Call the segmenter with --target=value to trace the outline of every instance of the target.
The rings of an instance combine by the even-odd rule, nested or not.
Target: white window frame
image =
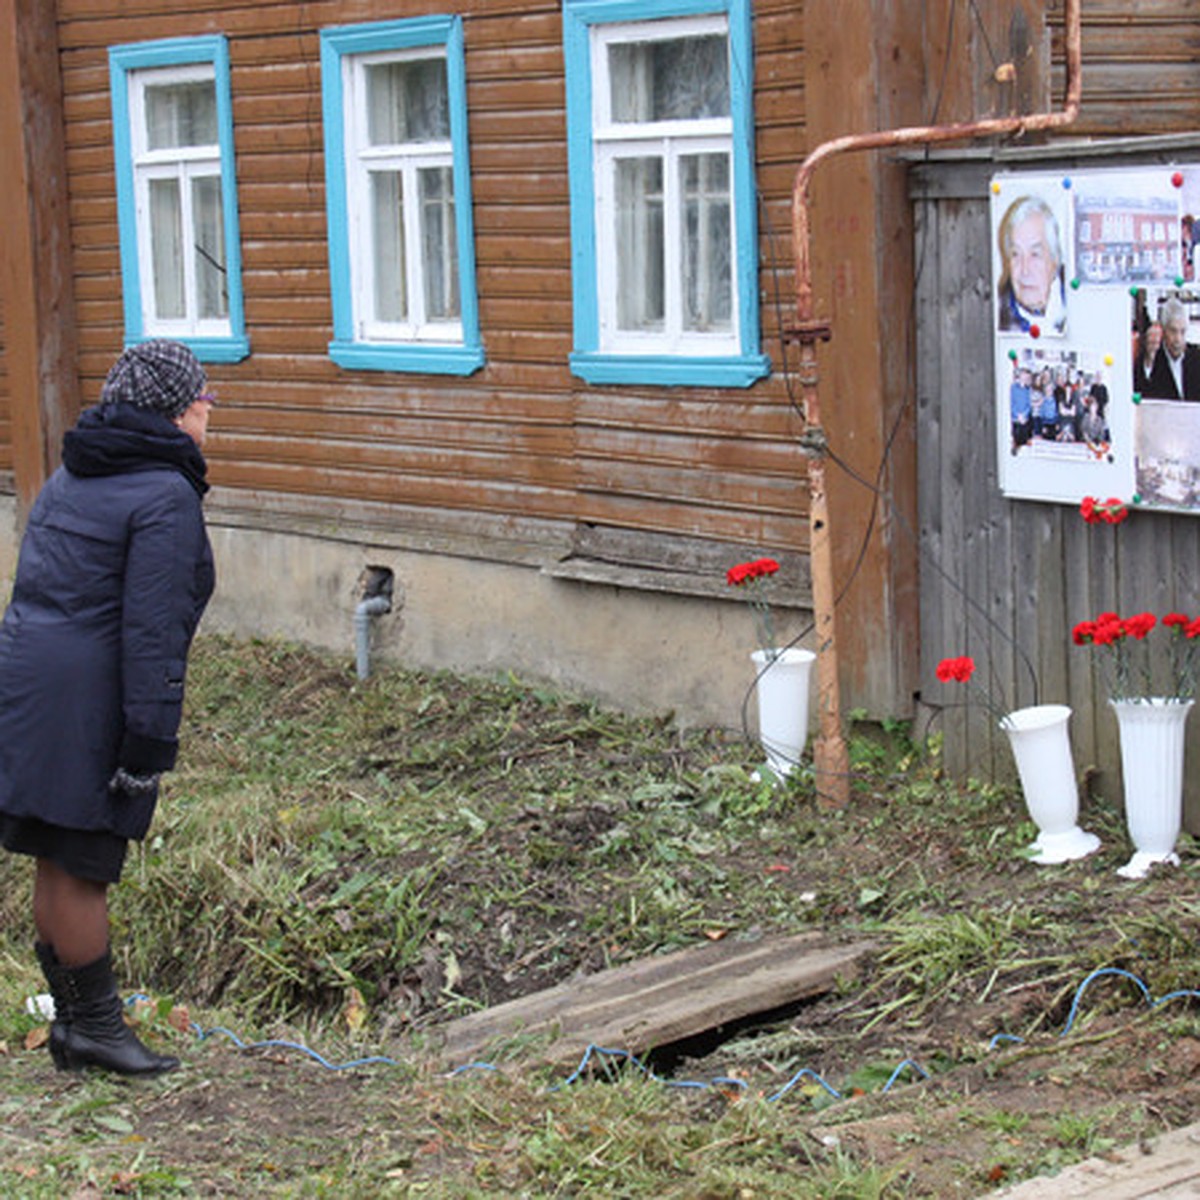
[[[716,34],[728,37],[727,21],[723,15],[710,15],[663,22],[638,22],[592,27],[593,123],[599,318],[599,348],[603,353],[657,355],[730,355],[738,352],[737,289],[732,280],[733,308],[730,329],[716,333],[683,329],[681,204],[679,199],[680,159],[687,154],[709,153],[726,155],[730,162],[730,210],[732,214],[732,117],[691,120],[622,123],[613,119],[608,71],[609,52],[612,45]],[[618,328],[617,312],[616,165],[621,158],[658,158],[663,164],[664,281],[665,317],[662,333]],[[731,267],[737,260],[737,224],[731,221]]]
[[[457,16],[437,16],[331,28],[321,31],[321,47],[327,206],[334,334],[328,350],[333,361],[347,368],[468,375],[484,363],[476,292],[462,23]],[[445,60],[450,122],[449,141],[385,148],[368,146],[365,71],[375,63],[435,58]],[[417,242],[420,217],[416,173],[427,165],[450,169],[453,186],[459,317],[456,321],[426,319],[421,257],[410,252]],[[408,321],[380,321],[375,314],[369,167],[399,165],[404,179]]]
[[[169,336],[188,344],[202,361],[238,361],[250,353],[244,320],[227,44],[221,35],[114,46],[109,53],[126,345],[132,345],[148,337]],[[165,318],[156,314],[151,245],[149,192],[151,179],[173,178],[179,180],[184,236],[192,229],[192,181],[205,177],[218,179],[221,194],[226,314],[223,318],[200,318],[194,254],[183,254],[185,317]],[[216,103],[217,139],[212,145],[149,150],[145,121],[145,88],[150,85],[201,81],[212,81]]]
[[[420,247],[422,231],[418,181],[420,172],[426,168],[453,169],[452,140],[404,144],[391,148],[376,148],[369,145],[366,76],[368,67],[381,64],[436,59],[446,61],[445,47],[424,48],[345,56],[343,62],[347,128],[346,169],[355,339],[364,342],[423,342],[452,345],[463,341],[462,320],[433,320],[425,313],[425,269]],[[408,322],[383,321],[375,312],[375,255],[371,227],[370,175],[372,168],[399,171],[404,197],[405,280]]]
[[[748,386],[770,373],[770,361],[760,350],[756,202],[753,172],[754,142],[750,0],[563,0],[573,260],[574,349],[570,359],[572,372],[590,382]],[[622,123],[612,120],[608,71],[608,48],[619,42],[670,39],[719,32],[726,36],[730,59],[730,115],[696,120]],[[677,188],[679,156],[694,151],[728,153],[730,166],[732,326],[728,332],[683,330],[680,261],[683,244]],[[665,324],[662,333],[617,328],[615,166],[617,157],[638,152],[663,157],[666,254]]]

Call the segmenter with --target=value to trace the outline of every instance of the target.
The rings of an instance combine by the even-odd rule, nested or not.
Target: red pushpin
[[[1040,327],[1036,324],[1031,324],[1028,331],[1030,336],[1035,339],[1039,337],[1041,332]]]
[[[1171,182],[1173,186],[1177,188],[1182,187],[1184,179],[1182,172],[1176,171],[1171,175]]]

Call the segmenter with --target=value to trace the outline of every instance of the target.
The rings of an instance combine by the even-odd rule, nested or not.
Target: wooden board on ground
[[[1100,1158],[1092,1158],[1064,1169],[1052,1177],[1037,1178],[987,1194],[994,1200],[1104,1200],[1183,1200],[1200,1195],[1200,1125],[1192,1125],[1148,1138]]]
[[[758,1013],[765,1013],[829,991],[838,979],[855,976],[861,959],[873,948],[870,943],[833,944],[817,932],[748,941],[729,938],[646,959],[563,983],[550,989],[475,1013],[444,1026],[431,1037],[430,1054],[445,1070],[480,1061],[520,1060],[525,1063],[565,1064],[579,1059],[590,1045],[639,1055]]]

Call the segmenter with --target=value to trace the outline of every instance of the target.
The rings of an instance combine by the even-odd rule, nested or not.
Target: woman
[[[149,1051],[126,1024],[111,965],[106,889],[120,878],[129,839],[142,839],[155,809],[159,776],[175,764],[187,652],[214,583],[213,562],[200,503],[207,488],[203,446],[211,404],[204,371],[187,346],[157,339],[133,347],[121,355],[107,376],[98,406],[86,410],[63,441],[63,463],[46,483],[29,514],[9,607],[0,626],[0,841],[8,850],[35,857],[33,909],[37,953],[56,1007],[49,1048],[59,1070],[95,1065],[128,1075],[156,1075],[178,1066],[178,1059]]]

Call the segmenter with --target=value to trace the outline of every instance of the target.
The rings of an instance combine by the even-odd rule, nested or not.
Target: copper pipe
[[[846,152],[1055,130],[1072,124],[1078,118],[1082,88],[1082,41],[1080,0],[1065,0],[1066,95],[1061,112],[987,119],[934,126],[915,126],[833,138],[817,146],[805,159],[796,173],[792,198],[792,227],[795,264],[796,327],[786,333],[801,344],[800,380],[802,384],[810,498],[810,548],[818,679],[818,735],[814,744],[815,781],[819,797],[840,808],[849,802],[848,754],[841,719],[834,610],[836,595],[826,493],[824,435],[821,426],[815,342],[830,338],[830,325],[815,319],[810,249],[809,186],[816,167],[828,158]]]

